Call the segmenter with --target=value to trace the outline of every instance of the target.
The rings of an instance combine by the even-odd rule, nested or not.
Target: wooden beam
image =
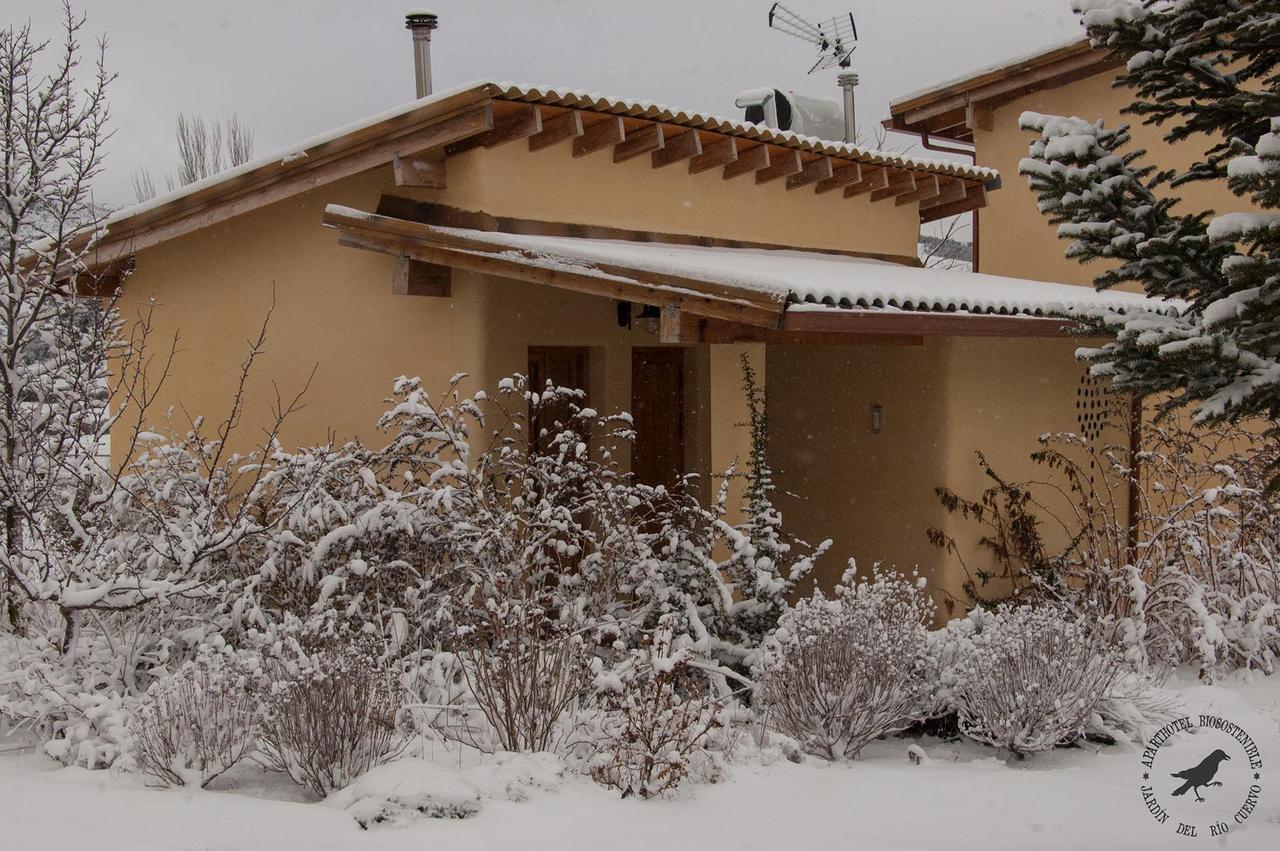
[[[819,180],[815,187],[816,193],[820,194],[836,190],[850,184],[858,183],[862,178],[861,166],[857,163],[853,163],[849,165],[835,170],[831,176],[825,179]]]
[[[886,188],[889,184],[889,174],[887,169],[883,167],[864,167],[862,171],[861,180],[845,187],[843,195],[847,198]]]
[[[492,148],[509,142],[534,136],[543,130],[541,110],[535,106],[527,106],[495,117],[495,127],[479,139],[485,148]]]
[[[784,304],[769,293],[746,291],[721,283],[603,262],[579,269],[550,265],[543,253],[518,250],[502,243],[442,230],[436,227],[330,205],[324,211],[323,224],[339,229],[341,244],[479,272],[483,272],[613,298],[658,306],[675,304],[694,313],[766,327],[777,327],[782,318]]]
[[[738,153],[737,140],[732,137],[725,137],[704,146],[703,153],[691,158],[689,164],[689,173],[694,174],[734,162],[738,159]]]
[[[764,144],[749,148],[738,148],[736,159],[726,164],[724,168],[722,178],[727,180],[766,168],[770,165],[770,152],[768,146]]]
[[[895,197],[895,205],[900,206],[937,197],[940,190],[938,177],[933,174],[916,173],[915,178],[916,190]]]
[[[832,308],[827,310],[788,310],[781,325],[783,331],[859,334],[905,334],[929,336],[1037,337],[1057,337],[1069,334],[1077,324],[1067,319],[1022,316],[914,311],[849,310]]]
[[[695,130],[690,130],[675,136],[666,137],[662,148],[651,153],[652,168],[660,168],[699,155],[703,153],[699,132]]]
[[[824,156],[804,164],[800,172],[787,177],[786,190],[792,190],[816,183],[823,180],[831,179],[834,173],[831,158]]]
[[[970,130],[992,131],[994,127],[993,109],[984,104],[971,102],[966,105],[965,116],[965,126]]]
[[[968,183],[966,187],[966,193],[963,199],[935,206],[921,212],[921,220],[923,224],[978,209],[986,205],[985,188],[981,183]]]
[[[663,125],[656,123],[652,123],[640,127],[626,133],[623,141],[614,146],[613,161],[619,163],[647,153],[663,149],[665,144]]]
[[[397,259],[393,273],[392,292],[398,295],[437,297],[447,298],[451,296],[451,275],[452,271],[449,267],[426,263],[412,259],[402,254]]]
[[[458,207],[388,194],[381,196],[376,212],[380,215],[418,223],[486,232],[626,241],[724,248],[739,248],[773,250],[793,249],[794,245],[724,238],[705,234],[676,233],[622,228],[606,225],[550,221],[493,215],[483,211],[467,210]],[[921,266],[917,256],[827,248],[807,248],[812,252],[830,255],[881,260],[911,267]]]
[[[398,151],[393,158],[393,169],[396,185],[422,188],[439,189],[447,188],[446,169],[446,157],[443,149],[438,148],[403,157]]]
[[[659,341],[663,343],[681,343],[681,329],[682,315],[679,304],[673,303],[660,306]]]
[[[577,110],[570,110],[550,118],[544,116],[542,120],[542,130],[528,138],[528,147],[531,152],[540,150],[570,139],[576,139],[583,135],[582,113]]]
[[[682,315],[679,343],[705,343],[726,344],[753,342],[774,344],[864,346],[921,346],[924,342],[923,335],[854,333],[815,331],[790,331],[750,326],[686,313]]]
[[[626,134],[622,116],[611,116],[604,120],[584,127],[584,132],[573,141],[573,157],[581,157],[597,151],[612,147],[624,140]]]
[[[916,175],[909,171],[900,171],[890,174],[888,186],[882,189],[876,190],[871,193],[871,201],[876,202],[886,200],[907,193],[915,191],[916,185]]]
[[[924,211],[943,204],[964,199],[966,195],[966,185],[964,181],[956,178],[943,178],[939,177],[939,195],[920,202],[920,211]]]
[[[768,167],[755,171],[755,184],[762,184],[783,177],[799,173],[803,167],[799,150],[781,149],[770,154],[770,163]]]

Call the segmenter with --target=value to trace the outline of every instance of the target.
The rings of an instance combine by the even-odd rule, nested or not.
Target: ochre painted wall
[[[1089,121],[1103,120],[1108,127],[1131,124],[1132,148],[1148,150],[1148,161],[1162,168],[1184,169],[1202,155],[1207,145],[1204,137],[1194,137],[1173,147],[1162,140],[1163,129],[1141,124],[1139,117],[1120,114],[1122,108],[1132,101],[1132,90],[1112,87],[1112,73],[1104,72],[1084,79],[1029,94],[993,109],[991,131],[974,130],[978,164],[998,169],[1002,177],[1002,188],[988,194],[988,206],[980,212],[980,267],[982,272],[1045,281],[1090,284],[1102,267],[1098,265],[1084,265],[1063,256],[1068,243],[1057,238],[1056,229],[1038,210],[1026,178],[1018,173],[1018,162],[1026,157],[1033,134],[1018,127],[1019,116],[1025,111],[1080,117]],[[1184,200],[1175,211],[1190,212],[1212,209],[1220,213],[1250,209],[1247,202],[1232,195],[1223,182],[1191,182],[1175,191]]]
[[[908,571],[918,568],[937,592],[936,601],[964,600],[964,571],[959,562],[930,544],[926,532],[935,527],[955,539],[971,572],[996,567],[977,544],[979,526],[944,510],[934,490],[943,486],[972,499],[990,485],[974,455],[982,450],[996,471],[1012,482],[1045,477],[1045,471],[1029,460],[1041,433],[1078,429],[1076,400],[1082,369],[1072,355],[1079,341],[1052,339],[926,338],[922,346],[773,346],[768,351],[771,432],[770,451],[780,491],[797,493],[801,498],[778,496],[786,527],[812,543],[831,536],[835,545],[817,572],[823,586],[837,580],[850,556],[865,573],[878,561]],[[1116,426],[1099,436],[1099,443],[1125,443],[1126,435]],[[883,406],[883,430],[872,432],[872,406]],[[1063,542],[1061,531],[1045,526],[1048,541]]]

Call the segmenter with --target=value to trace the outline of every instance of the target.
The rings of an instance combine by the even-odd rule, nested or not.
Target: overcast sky
[[[412,53],[402,14],[416,6],[404,0],[79,0],[74,8],[87,14],[89,31],[108,36],[108,65],[120,75],[110,91],[115,137],[98,191],[100,202],[132,203],[129,174],[145,163],[157,176],[173,168],[173,122],[179,110],[217,117],[233,111],[255,128],[259,155],[412,99]],[[736,91],[762,85],[836,97],[835,70],[806,76],[813,59],[808,45],[766,27],[769,0],[437,0],[429,5],[442,21],[433,41],[433,65],[437,90],[476,80],[504,80],[569,87],[730,116]],[[853,64],[860,73],[859,120],[863,128],[887,116],[887,102],[911,91],[1081,34],[1068,0],[792,0],[787,5],[813,20],[852,10],[861,36]],[[58,12],[56,0],[0,0],[4,25],[30,20],[37,36],[55,36]]]

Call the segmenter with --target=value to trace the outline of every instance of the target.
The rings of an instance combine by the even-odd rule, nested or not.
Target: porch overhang
[[[737,248],[486,231],[434,225],[329,204],[324,213],[324,225],[338,230],[340,244],[431,264],[498,276],[660,308],[663,342],[858,342],[868,336],[905,341],[924,336],[1053,337],[1079,330],[1081,319],[1115,313],[1177,314],[1178,305],[1131,293],[1095,291],[1087,287],[915,267],[879,260],[808,251]]]

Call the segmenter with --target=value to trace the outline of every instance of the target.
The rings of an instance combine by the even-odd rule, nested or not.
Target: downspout
[[[930,151],[964,156],[968,156],[975,168],[977,164],[976,146],[968,149],[935,144],[930,141],[928,130],[918,132],[923,147]],[[980,245],[979,210],[972,210],[972,272],[979,272]]]

